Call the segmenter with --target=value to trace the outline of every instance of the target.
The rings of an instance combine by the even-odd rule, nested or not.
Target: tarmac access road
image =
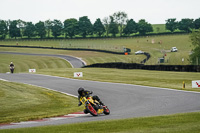
[[[41,126],[48,125],[55,125],[71,123],[75,123],[91,121],[96,121],[112,119],[119,119],[140,117],[155,116],[173,114],[179,113],[194,112],[200,111],[200,92],[193,92],[177,90],[162,88],[150,87],[134,85],[127,84],[113,83],[93,81],[63,78],[59,77],[37,74],[22,73],[6,74],[0,73],[0,80],[10,81],[28,84],[34,85],[46,88],[65,93],[72,94],[73,96],[77,96],[77,90],[79,87],[83,87],[89,90],[93,91],[94,95],[98,95],[101,99],[109,108],[111,112],[110,115],[103,115],[96,117],[89,115],[77,115],[77,117],[58,118],[51,120],[35,121],[29,122],[13,123],[6,125],[0,125],[0,129],[20,128]],[[78,100],[77,105],[78,107]]]

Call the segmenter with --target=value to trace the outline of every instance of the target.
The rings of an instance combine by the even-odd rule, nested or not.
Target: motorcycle
[[[85,109],[84,111],[85,113],[89,113],[94,116],[97,116],[104,113],[105,115],[109,115],[110,113],[110,111],[107,106],[104,106],[100,105],[100,103],[96,100],[92,100],[94,99],[90,96],[86,98],[87,97],[84,97],[80,98],[81,103],[84,105],[85,105]]]
[[[14,71],[14,66],[11,66],[10,69],[11,73],[15,72]]]

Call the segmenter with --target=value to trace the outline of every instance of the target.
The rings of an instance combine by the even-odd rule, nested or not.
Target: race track
[[[8,125],[0,126],[0,129],[13,128],[31,127],[47,125],[55,125],[69,123],[73,123],[89,121],[93,121],[111,119],[118,119],[138,117],[162,115],[180,113],[200,111],[200,93],[196,92],[190,92],[182,91],[160,88],[149,87],[133,85],[122,84],[91,81],[79,80],[63,78],[44,75],[19,73],[20,74],[0,74],[0,79],[22,83],[30,84],[45,87],[54,90],[71,94],[77,96],[77,89],[80,87],[84,87],[92,91],[99,96],[102,100],[111,110],[111,114],[107,116],[103,115],[98,117],[94,117],[90,115],[64,119],[60,119],[52,121],[35,122],[29,123],[24,123],[13,125]]]

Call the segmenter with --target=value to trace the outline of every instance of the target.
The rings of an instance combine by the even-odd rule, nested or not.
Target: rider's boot
[[[85,114],[89,113],[85,108],[84,111]]]

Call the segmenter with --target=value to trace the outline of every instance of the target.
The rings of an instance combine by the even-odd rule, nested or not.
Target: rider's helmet
[[[83,91],[84,93],[84,88],[80,87],[78,90],[78,94],[81,95],[82,95]]]

